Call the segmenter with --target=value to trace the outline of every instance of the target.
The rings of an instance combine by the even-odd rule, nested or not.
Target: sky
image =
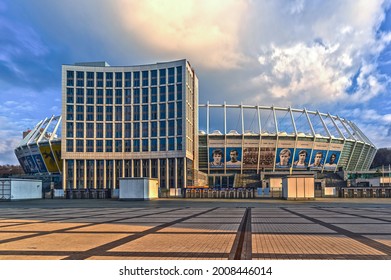
[[[199,103],[236,104],[288,106],[329,113],[353,121],[371,140],[378,148],[391,147],[391,22],[391,1],[369,0],[295,0],[142,0],[0,0],[0,164],[18,164],[13,151],[21,140],[23,131],[34,127],[40,119],[61,114],[61,65],[89,61],[106,61],[113,66],[127,66],[149,64],[187,58],[199,77]]]

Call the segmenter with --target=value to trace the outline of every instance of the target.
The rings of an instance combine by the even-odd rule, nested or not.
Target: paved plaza
[[[255,200],[169,199],[162,199],[151,201],[81,200],[46,200],[0,202],[0,260],[36,259],[47,260],[118,260],[137,259],[162,260],[166,259],[183,260],[223,260],[227,259],[246,260],[314,259],[391,260],[391,199],[318,199],[314,201]]]

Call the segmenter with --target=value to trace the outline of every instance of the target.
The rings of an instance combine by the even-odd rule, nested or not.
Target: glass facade
[[[198,98],[198,82],[194,72],[186,60],[177,61],[144,66],[114,67],[107,66],[91,67],[87,64],[63,65],[63,90],[66,102],[62,105],[66,123],[62,128],[65,138],[63,152],[66,170],[64,188],[118,188],[121,176],[135,177],[144,176],[158,179],[162,188],[181,188],[185,186],[186,166],[187,159],[194,161],[194,148],[192,144],[195,138],[196,129],[193,125],[198,116],[192,112],[186,114],[186,110],[194,108]]]

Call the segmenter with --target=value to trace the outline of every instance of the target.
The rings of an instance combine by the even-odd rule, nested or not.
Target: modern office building
[[[63,182],[64,189],[87,188],[110,189],[119,188],[119,177],[142,177],[159,178],[161,188],[171,187],[176,189],[192,184],[194,171],[198,169],[198,141],[197,137],[198,121],[198,79],[188,60],[180,60],[171,62],[137,66],[109,66],[106,62],[88,63],[77,63],[73,65],[62,65],[62,107],[63,117],[62,136]]]
[[[376,153],[376,147],[370,140],[353,122],[339,116],[312,110],[252,105],[198,104],[198,78],[187,60],[136,66],[109,66],[106,62],[80,63],[62,66],[62,116],[54,116],[40,122],[26,136],[14,151],[26,174],[50,174],[61,175],[63,189],[115,189],[119,187],[119,177],[139,177],[158,178],[161,190],[175,189],[205,185],[212,187],[245,187],[243,177],[253,175],[257,187],[264,186],[265,178],[276,176],[282,177],[287,174],[331,174],[339,171],[352,172],[368,171]]]

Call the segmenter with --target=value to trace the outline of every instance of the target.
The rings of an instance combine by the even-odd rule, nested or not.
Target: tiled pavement
[[[163,207],[148,203],[141,203],[134,207],[123,207],[123,204],[106,204],[98,200],[89,203],[87,207],[82,207],[79,200],[73,206],[59,203],[57,207],[42,202],[41,206],[25,204],[2,204],[0,208],[0,259],[16,260],[21,259],[71,259],[75,260],[90,259],[155,259],[159,260],[168,259],[204,259],[352,259],[391,260],[391,208],[391,204],[368,205],[364,203],[353,203],[345,205],[329,203],[325,204],[305,203],[300,204],[279,202],[268,206],[242,203],[235,207],[217,203],[197,204],[188,203],[189,207],[184,207],[181,202]]]

